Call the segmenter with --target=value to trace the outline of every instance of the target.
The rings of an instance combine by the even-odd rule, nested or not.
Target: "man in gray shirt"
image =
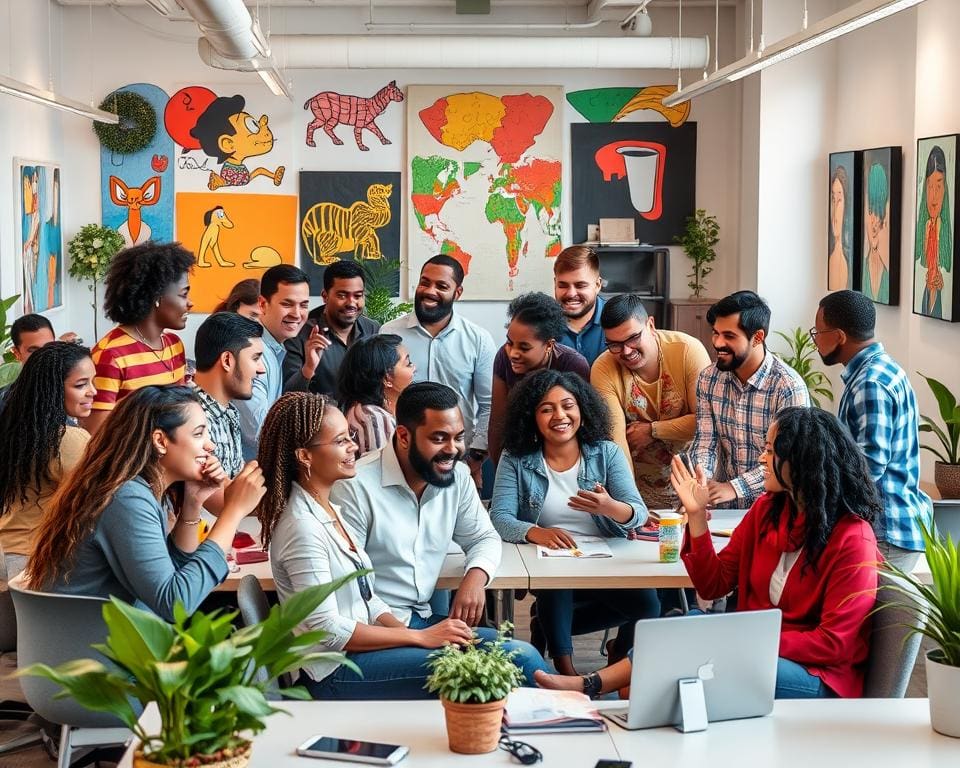
[[[401,337],[417,369],[415,379],[444,383],[453,389],[458,395],[465,428],[466,460],[478,485],[480,466],[487,455],[487,435],[491,409],[493,364],[496,348],[489,331],[453,312],[453,304],[463,293],[464,272],[460,263],[450,256],[442,254],[428,259],[422,268],[415,294],[415,311],[382,326],[382,332],[396,334]]]

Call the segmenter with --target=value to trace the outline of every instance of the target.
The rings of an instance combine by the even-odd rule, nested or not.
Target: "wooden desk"
[[[254,739],[250,768],[340,768],[351,763],[304,758],[295,755],[296,748],[312,736],[319,735],[406,745],[411,748],[408,757],[399,763],[400,768],[445,768],[459,766],[479,768],[489,766],[519,766],[508,753],[499,749],[489,754],[472,756],[458,755],[448,750],[442,706],[439,701],[369,702],[285,702],[279,705],[293,715],[276,714],[269,718],[266,730]],[[609,732],[592,734],[531,736],[522,738],[542,751],[545,761],[539,765],[576,768],[593,768],[599,758],[615,759],[617,754]],[[152,704],[141,718],[149,731],[157,728],[160,717]],[[132,747],[119,763],[119,768],[132,768]]]
[[[827,700],[776,701],[773,714],[762,718],[711,723],[705,732],[682,734],[671,727],[629,732],[611,724],[610,733],[621,759],[633,761],[633,765],[671,765],[675,768],[708,765],[717,768],[769,765],[779,768],[805,768],[840,765],[909,768],[956,765],[960,756],[960,741],[935,733],[930,725],[927,699],[831,699]]]

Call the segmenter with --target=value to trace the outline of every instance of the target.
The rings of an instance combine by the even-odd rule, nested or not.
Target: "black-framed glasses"
[[[839,329],[833,328],[819,330],[815,327],[811,327],[808,331],[809,336],[812,340],[816,341],[817,336],[822,334],[834,332]]]
[[[620,354],[626,346],[632,349],[637,349],[641,341],[644,331],[643,329],[641,331],[620,342],[605,342],[605,348],[613,354]]]
[[[512,741],[507,734],[503,734],[500,739],[498,745],[500,749],[508,752],[521,763],[525,765],[533,765],[543,759],[542,753],[537,749],[528,743],[518,741]]]
[[[361,573],[357,579],[357,582],[361,595],[365,602],[369,602],[373,596],[372,589],[366,574]],[[348,558],[354,566],[358,572],[366,570],[362,564],[351,556],[347,555]]]

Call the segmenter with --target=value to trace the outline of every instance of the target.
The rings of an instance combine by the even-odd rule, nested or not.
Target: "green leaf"
[[[275,709],[266,699],[260,689],[248,686],[229,686],[219,691],[218,697],[221,702],[229,702],[235,705],[240,711],[255,717],[265,717],[273,713]]]
[[[151,612],[139,609],[125,603],[115,597],[111,597],[110,602],[105,604],[103,608],[104,619],[110,629],[110,636],[107,644],[118,661],[132,671],[142,667],[148,660],[157,661],[166,659],[175,638],[171,626]]]

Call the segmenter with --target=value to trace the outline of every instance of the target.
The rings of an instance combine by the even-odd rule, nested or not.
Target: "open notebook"
[[[595,732],[606,730],[606,724],[587,695],[578,692],[550,690],[535,688],[518,688],[509,694],[504,714],[504,728],[509,735],[544,733],[562,733]]]
[[[608,558],[613,556],[607,541],[601,537],[578,535],[575,537],[576,547],[570,548],[552,549],[537,545],[538,558]]]

